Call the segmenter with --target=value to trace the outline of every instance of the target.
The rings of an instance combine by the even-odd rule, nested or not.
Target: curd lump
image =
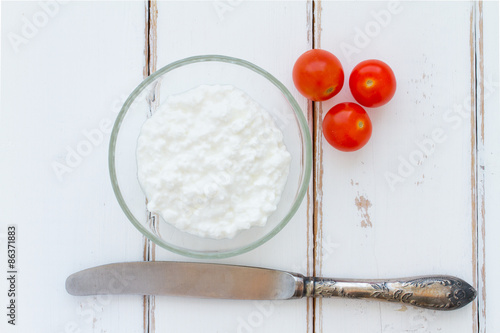
[[[284,144],[282,134],[267,111],[244,92],[230,85],[203,85],[178,95],[170,96],[143,125],[138,139],[137,150],[138,178],[148,200],[147,209],[158,214],[167,222],[184,231],[198,236],[218,239],[234,237],[238,231],[255,226],[264,226],[271,214],[275,211],[287,179],[291,157]]]

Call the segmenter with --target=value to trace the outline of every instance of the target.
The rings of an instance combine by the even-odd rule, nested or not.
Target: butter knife
[[[473,301],[476,296],[476,290],[466,282],[456,277],[444,275],[437,275],[385,280],[356,280],[313,277],[305,277],[299,274],[270,269],[242,266],[217,264],[182,262],[159,262],[135,262],[110,264],[87,269],[70,275],[66,281],[66,289],[69,294],[78,296],[89,295],[127,294],[184,296],[206,298],[264,300],[280,300],[307,297],[338,297],[362,299],[372,299],[409,304],[423,308],[438,310],[451,310],[460,308]]]

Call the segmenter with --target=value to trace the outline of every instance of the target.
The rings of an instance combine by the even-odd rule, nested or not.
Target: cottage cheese
[[[137,152],[138,178],[148,200],[147,208],[151,211],[157,213],[166,221],[179,229],[198,236],[213,238],[233,238],[238,231],[255,226],[264,226],[270,216],[276,209],[287,178],[291,157],[284,144],[282,133],[275,125],[269,113],[244,92],[228,85],[204,85],[178,95],[170,96],[144,124],[138,139]]]

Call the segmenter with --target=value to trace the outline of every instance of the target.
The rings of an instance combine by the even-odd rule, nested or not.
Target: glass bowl
[[[311,173],[312,156],[311,139],[307,122],[298,104],[286,87],[272,75],[259,67],[245,60],[219,55],[206,55],[187,58],[172,63],[162,68],[147,78],[130,94],[117,117],[111,135],[109,153],[109,169],[113,189],[120,205],[130,222],[145,236],[163,248],[182,255],[198,258],[224,258],[244,253],[261,245],[278,233],[288,222],[297,210],[307,190]],[[146,200],[137,177],[136,146],[141,127],[146,120],[165,99],[169,95],[181,93],[203,84],[229,84],[244,91],[268,111],[283,134],[285,144],[292,157],[288,178],[276,211],[268,217],[267,225],[240,231],[233,239],[214,239],[202,238],[179,230],[155,214],[147,213]]]

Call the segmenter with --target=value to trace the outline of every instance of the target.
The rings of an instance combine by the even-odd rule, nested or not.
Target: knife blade
[[[308,277],[299,274],[264,268],[219,264],[180,262],[135,262],[110,264],[91,268],[70,275],[66,281],[66,289],[69,294],[77,296],[92,295],[123,294],[182,296],[208,298],[262,300],[280,300],[307,297],[341,297],[374,299],[404,303],[424,308],[439,310],[451,310],[463,307],[476,297],[476,290],[466,282],[456,277],[444,275],[434,275],[400,279],[380,280],[355,280]]]
[[[129,262],[104,265],[84,270],[69,276],[66,282],[66,290],[73,295],[121,294],[159,295],[188,296],[206,298],[246,299],[285,299],[292,298],[300,287],[302,280],[294,275],[286,272],[251,267],[215,264],[176,262]]]

